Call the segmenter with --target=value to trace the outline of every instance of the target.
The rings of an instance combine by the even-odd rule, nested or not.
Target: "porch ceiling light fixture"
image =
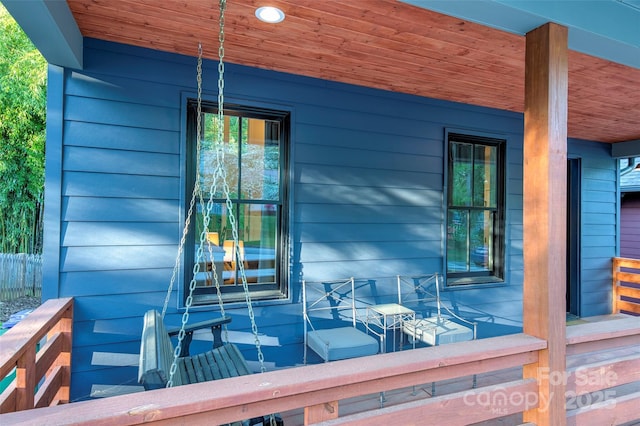
[[[280,9],[275,7],[269,6],[265,6],[263,7],[259,7],[255,12],[256,17],[260,20],[267,23],[278,23],[283,21],[285,17],[284,12]]]

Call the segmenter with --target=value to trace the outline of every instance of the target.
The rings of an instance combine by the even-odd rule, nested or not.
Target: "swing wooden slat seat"
[[[177,368],[173,378],[173,385],[176,386],[251,374],[252,372],[237,346],[231,343],[222,343],[221,332],[222,325],[231,322],[231,317],[221,317],[185,326],[185,337],[182,343],[180,356],[177,360]],[[168,331],[165,327],[160,313],[155,310],[150,310],[145,313],[140,352],[138,381],[144,386],[145,390],[157,389],[166,387],[174,357],[174,348],[170,336],[178,334],[179,329]],[[194,355],[189,355],[189,348],[194,330],[210,328],[213,336],[213,349]]]

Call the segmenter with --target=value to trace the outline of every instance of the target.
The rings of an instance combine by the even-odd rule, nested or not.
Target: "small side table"
[[[390,303],[388,304],[373,305],[367,307],[366,325],[367,329],[374,333],[379,337],[381,346],[381,353],[386,353],[386,332],[393,329],[393,349],[395,352],[396,329],[402,328],[403,321],[415,321],[415,311],[396,303]],[[377,327],[381,331],[379,332],[371,328],[371,326]]]

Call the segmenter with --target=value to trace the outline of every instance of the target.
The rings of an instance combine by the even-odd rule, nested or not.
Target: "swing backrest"
[[[150,310],[145,313],[144,322],[141,344],[141,351],[138,382],[143,385],[146,390],[164,388],[169,378],[170,370],[174,357],[174,349],[160,313],[155,310]],[[179,367],[173,377],[173,385],[176,386],[184,384]]]

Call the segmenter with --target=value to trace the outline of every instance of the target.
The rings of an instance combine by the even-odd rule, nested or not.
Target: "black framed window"
[[[193,265],[203,228],[203,214],[210,203],[210,221],[206,237],[211,243],[211,253],[205,244],[204,258],[200,265],[201,271],[196,277],[194,304],[206,304],[217,303],[213,265],[225,300],[244,300],[241,269],[245,271],[248,287],[254,299],[273,299],[287,297],[287,247],[288,141],[288,114],[284,112],[229,106],[224,110],[223,165],[224,176],[215,176],[216,152],[216,139],[219,123],[216,105],[203,103],[201,110],[201,150],[199,158],[196,150],[197,110],[195,102],[191,101],[188,106],[187,148],[189,156],[187,167],[187,194],[192,194],[197,166],[200,170],[200,181],[204,198],[196,202],[197,217],[191,223],[190,239],[185,248],[185,264]],[[185,299],[193,276],[192,268],[186,266],[185,271]],[[230,222],[231,212],[236,219],[238,232],[237,247]],[[230,192],[230,204],[226,200],[223,189],[225,181]],[[213,195],[210,199],[210,189],[215,181]]]
[[[449,133],[447,144],[447,174],[446,253],[447,285],[473,284],[500,281],[504,278],[504,164],[505,140],[454,133]]]

